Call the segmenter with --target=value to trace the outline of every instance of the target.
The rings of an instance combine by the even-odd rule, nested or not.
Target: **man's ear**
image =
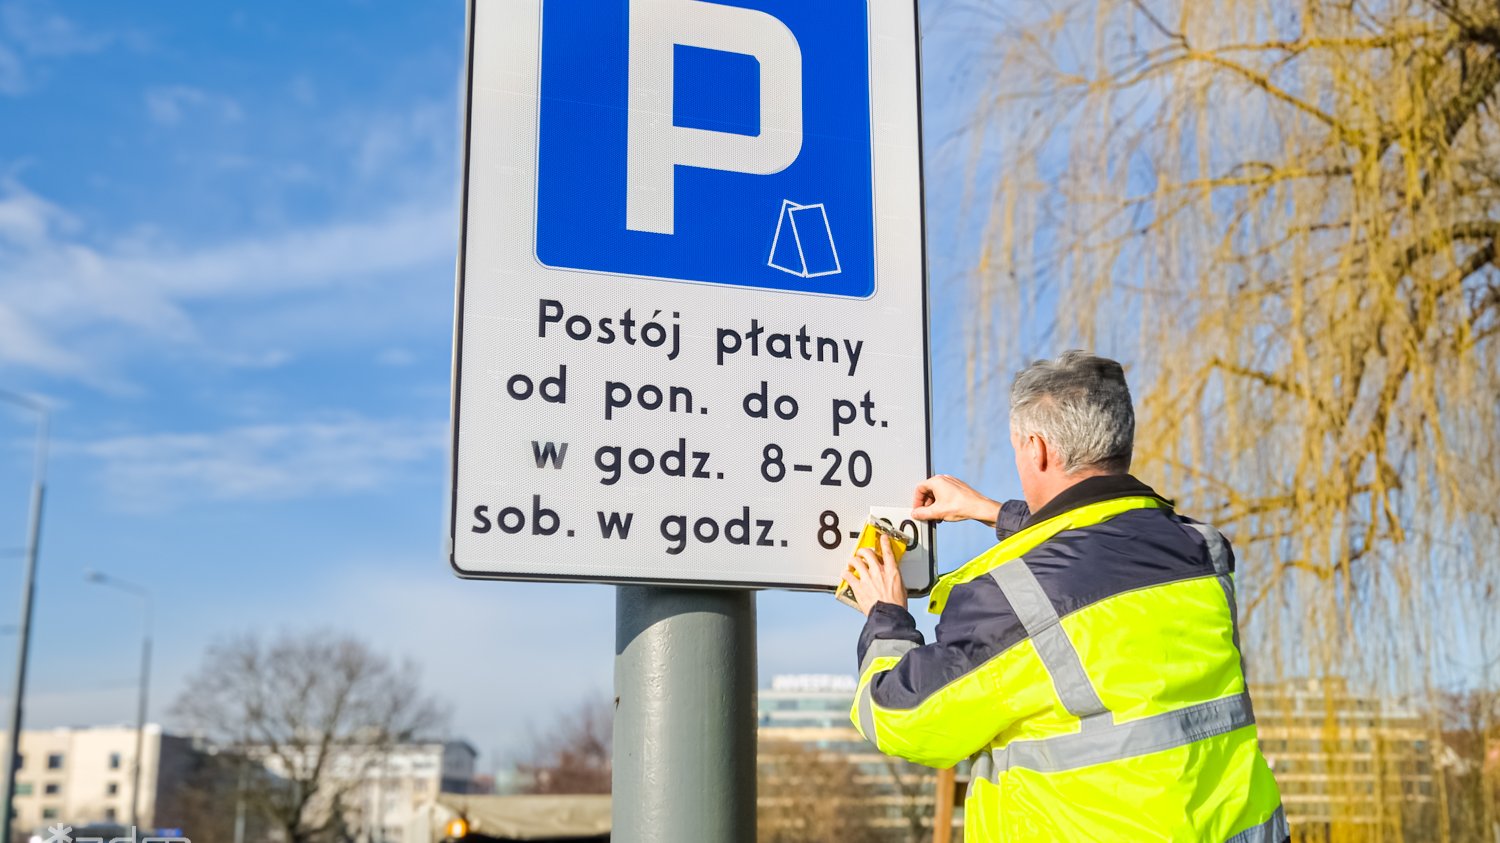
[[[1031,445],[1033,449],[1032,460],[1035,468],[1039,474],[1047,472],[1050,464],[1054,459],[1054,455],[1050,451],[1048,444],[1040,435],[1033,435],[1031,439]]]

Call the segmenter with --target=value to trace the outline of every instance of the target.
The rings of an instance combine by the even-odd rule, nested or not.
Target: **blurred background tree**
[[[550,728],[532,733],[532,749],[525,759],[515,766],[525,792],[539,794],[606,794],[611,793],[613,702],[604,696],[595,696],[584,701],[574,708],[559,715]]]
[[[1496,690],[1500,677],[1500,273],[1495,266],[1500,235],[1500,5],[1491,0],[1057,0],[1033,4],[955,5],[995,34],[983,59],[985,95],[968,121],[973,211],[986,221],[969,282],[976,306],[966,332],[974,417],[1004,417],[1006,376],[1030,349],[1096,348],[1126,362],[1139,411],[1135,471],[1190,513],[1224,528],[1238,550],[1241,613],[1253,682],[1270,684],[1303,677],[1347,679],[1351,688],[1428,712],[1434,793],[1421,811],[1387,810],[1375,826],[1352,822],[1354,807],[1390,791],[1359,792],[1349,770],[1331,770],[1336,806],[1328,832],[1335,839],[1491,840],[1496,826],[1496,765],[1456,758],[1443,740],[1443,695]],[[1493,706],[1477,709],[1471,753],[1500,745]],[[1323,740],[1347,740],[1329,690]],[[1453,791],[1459,766],[1477,778],[1464,795]]]
[[[182,827],[191,831],[193,843],[233,843],[237,840],[259,841],[268,839],[276,819],[265,811],[265,800],[251,800],[246,797],[255,790],[276,787],[275,779],[259,765],[235,753],[212,750],[195,756],[193,765],[174,797],[177,816],[181,817]],[[247,775],[261,777],[262,781],[252,785],[246,779]]]
[[[268,825],[284,843],[329,843],[352,838],[350,824],[358,810],[354,796],[397,744],[432,738],[445,720],[437,704],[422,692],[417,668],[411,664],[396,664],[355,638],[325,631],[284,635],[266,640],[252,633],[212,644],[173,708],[183,723],[214,742],[222,751],[193,783],[208,802],[241,805],[252,820]],[[223,835],[222,820],[213,831]]]
[[[890,829],[882,829],[879,822],[885,805],[871,802],[871,790],[860,778],[858,766],[845,755],[834,752],[820,752],[800,742],[762,742],[758,751],[758,843],[819,843],[836,840],[848,843],[880,843],[892,839],[920,841],[921,837],[890,837]]]

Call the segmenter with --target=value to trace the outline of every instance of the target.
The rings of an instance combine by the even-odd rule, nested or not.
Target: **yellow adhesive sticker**
[[[908,539],[889,519],[872,516],[866,521],[854,550],[855,555],[862,549],[872,549],[879,553],[879,538],[883,535],[889,538],[895,561],[899,564],[907,548]],[[860,609],[848,581],[849,577],[858,578],[858,572],[849,564],[835,593],[838,600],[854,608]]]

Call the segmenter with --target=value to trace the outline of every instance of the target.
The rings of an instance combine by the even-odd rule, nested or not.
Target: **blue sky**
[[[464,11],[462,2],[136,3],[0,0],[0,388],[46,395],[56,408],[27,717],[29,727],[129,721],[133,716],[139,608],[82,577],[91,566],[151,588],[157,603],[157,656],[150,716],[172,727],[170,709],[209,640],[241,631],[332,629],[354,632],[386,652],[416,659],[433,694],[452,706],[451,732],[482,750],[482,767],[509,763],[526,730],[582,696],[611,688],[614,592],[610,587],[460,582],[449,573],[442,548]],[[926,55],[929,228],[932,232],[937,469],[968,476],[956,284],[972,246],[958,217],[965,145],[952,142],[972,87],[962,68],[983,45],[932,6]],[[763,592],[759,599],[762,683],[781,672],[851,672],[858,617],[826,596]],[[24,527],[30,440],[25,416],[0,412],[0,626],[14,621]],[[942,567],[951,568],[987,545],[984,529],[948,527],[940,535]],[[0,630],[0,693],[9,693],[15,636]],[[991,494],[1014,494],[1007,452],[992,461]]]

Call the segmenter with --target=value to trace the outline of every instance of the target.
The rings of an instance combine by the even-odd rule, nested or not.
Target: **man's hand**
[[[861,611],[867,616],[877,602],[884,602],[905,608],[908,600],[907,593],[889,539],[883,534],[880,538],[880,552],[878,556],[871,548],[862,548],[855,553],[850,566],[855,575],[846,578]]]
[[[912,513],[913,518],[925,521],[942,521],[953,522],[971,519],[993,526],[1000,507],[999,503],[982,495],[964,482],[948,475],[936,475],[918,484],[915,491]]]

